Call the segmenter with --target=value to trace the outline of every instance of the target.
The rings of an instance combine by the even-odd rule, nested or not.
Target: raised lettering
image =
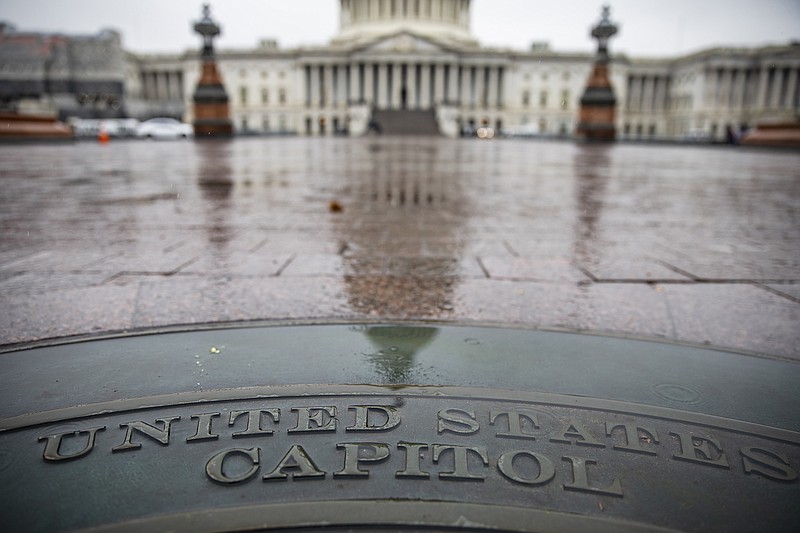
[[[66,432],[40,437],[38,441],[47,440],[43,454],[43,459],[47,461],[62,461],[76,459],[90,453],[94,446],[96,432],[105,430],[105,425],[84,430]],[[63,437],[68,436],[76,436],[82,433],[88,434],[85,446],[81,449],[72,453],[62,455],[60,450]]]
[[[497,431],[496,436],[501,437],[523,439],[535,440],[535,436],[524,432],[523,428],[527,425],[526,420],[535,429],[539,429],[538,418],[538,414],[532,411],[521,409],[517,409],[509,411],[500,411],[490,410],[490,424],[495,426],[495,421],[502,416],[506,416],[509,430],[506,432]]]
[[[749,475],[755,473],[774,480],[785,482],[791,482],[798,479],[798,473],[790,466],[788,458],[785,454],[774,452],[757,447],[749,446],[741,449],[740,452],[742,459],[745,473]]]
[[[656,430],[652,428],[640,426],[634,423],[618,423],[612,426],[606,421],[606,435],[611,436],[616,429],[623,428],[625,437],[625,443],[621,445],[614,445],[612,449],[620,450],[649,455],[658,455],[655,451],[642,447],[642,442],[651,443],[657,443],[659,442]]]
[[[557,437],[550,438],[550,442],[555,442],[569,444],[576,444],[582,446],[587,446],[604,448],[605,444],[601,443],[592,436],[578,420],[572,419],[563,426],[561,430],[556,432]]]
[[[691,432],[687,433],[683,432],[670,432],[670,435],[675,436],[679,442],[680,450],[679,454],[673,454],[673,458],[677,460],[690,462],[729,469],[729,464],[720,444],[717,440],[711,437],[703,437],[695,435]]]
[[[337,449],[345,449],[344,465],[341,471],[334,472],[333,476],[346,477],[369,477],[369,471],[359,469],[359,464],[368,462],[373,463],[381,462],[387,459],[390,453],[388,444],[380,443],[345,443],[336,445]],[[367,450],[371,450],[371,455],[364,456],[360,453]]]
[[[254,448],[247,449],[239,448],[235,448],[222,451],[213,456],[206,464],[206,472],[208,477],[217,483],[226,484],[235,484],[244,482],[248,480],[256,474],[259,468],[260,456],[260,448]],[[236,475],[231,475],[225,472],[225,460],[232,455],[246,457],[250,464],[248,468],[240,474]]]
[[[320,407],[309,407],[291,408],[292,411],[297,413],[297,424],[295,428],[288,430],[289,433],[312,432],[335,432],[337,423],[335,406],[322,406]]]
[[[228,425],[233,427],[237,419],[242,415],[247,414],[247,422],[245,430],[236,432],[232,434],[233,438],[262,435],[273,435],[273,430],[263,428],[263,415],[268,415],[274,424],[280,422],[280,409],[274,408],[267,409],[245,410],[235,410],[230,413]]]
[[[454,460],[454,470],[451,472],[442,472],[438,474],[441,479],[454,480],[467,480],[482,481],[487,477],[469,472],[468,455],[468,451],[479,457],[482,461],[484,465],[488,466],[489,462],[487,450],[486,446],[475,446],[475,447],[451,445],[442,445],[434,444],[432,448],[433,452],[433,462],[438,464],[440,456],[443,452],[452,451]]]
[[[570,462],[572,467],[572,472],[573,482],[569,484],[563,484],[565,490],[591,493],[623,497],[623,493],[620,481],[616,477],[607,487],[594,487],[589,484],[588,473],[588,465],[596,465],[597,461],[581,457],[567,456],[563,456],[562,460]]]
[[[363,405],[355,405],[348,408],[350,411],[354,411],[355,415],[355,420],[353,425],[346,428],[347,432],[356,431],[384,431],[392,429],[400,425],[401,419],[397,409],[391,406]],[[386,421],[380,424],[371,423],[370,413],[377,413],[381,413],[386,417]]]
[[[194,435],[186,439],[187,442],[196,441],[211,440],[218,439],[219,435],[211,432],[212,419],[220,416],[220,413],[204,413],[202,414],[195,414],[191,415],[191,419],[197,419],[197,427]]]
[[[500,472],[509,479],[518,483],[529,485],[543,485],[551,481],[555,475],[555,468],[552,462],[548,458],[536,453],[524,450],[517,450],[504,453],[499,457],[497,465]],[[520,475],[514,465],[515,461],[518,457],[528,457],[533,460],[538,470],[538,474],[532,478],[525,478]]]
[[[297,445],[293,445],[286,454],[272,471],[263,476],[263,481],[280,480],[286,480],[290,474],[293,479],[299,478],[302,479],[324,478],[326,474],[324,471],[320,470],[302,446]],[[283,470],[289,470],[292,471],[288,474]]]
[[[112,448],[112,452],[116,452],[128,450],[137,449],[141,447],[141,443],[133,443],[132,439],[134,431],[148,437],[165,446],[169,444],[171,423],[180,419],[180,415],[161,419],[156,419],[155,422],[159,422],[163,424],[163,429],[151,425],[141,421],[137,421],[120,424],[120,428],[126,428],[126,434],[122,444]]]
[[[428,472],[421,470],[421,465],[422,451],[428,448],[427,444],[412,443],[404,442],[398,442],[397,447],[405,451],[406,457],[405,470],[395,472],[396,477],[404,478],[428,478],[431,476]]]
[[[457,434],[470,435],[477,433],[480,427],[476,420],[474,412],[453,408],[440,410],[437,415],[437,430],[440,435],[447,431]]]

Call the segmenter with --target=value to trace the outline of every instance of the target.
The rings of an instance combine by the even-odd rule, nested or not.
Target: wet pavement
[[[252,138],[226,142],[144,142],[0,145],[0,301],[0,343],[8,344],[73,335],[128,331],[162,326],[246,320],[327,322],[333,320],[363,321],[426,320],[580,330],[702,343],[800,360],[800,154],[731,148],[636,145],[595,146],[522,140],[492,141],[370,137],[357,139]]]

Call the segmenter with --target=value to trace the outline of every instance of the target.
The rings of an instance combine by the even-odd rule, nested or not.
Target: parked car
[[[139,121],[135,119],[82,119],[75,117],[69,120],[76,137],[81,138],[97,138],[101,132],[105,132],[108,136],[116,138],[129,137],[135,136],[140,125]]]
[[[541,135],[541,133],[539,125],[535,123],[530,123],[517,126],[513,126],[502,130],[503,136],[510,137],[535,137]]]
[[[682,139],[683,142],[692,143],[708,143],[712,141],[712,139],[707,131],[701,128],[697,128],[688,130],[683,134]]]
[[[193,127],[189,124],[183,123],[175,119],[169,118],[154,118],[141,123],[138,127],[136,132],[136,136],[141,138],[162,139],[188,138],[193,136]]]

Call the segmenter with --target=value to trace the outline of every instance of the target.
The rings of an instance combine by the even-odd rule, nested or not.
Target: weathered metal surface
[[[686,346],[564,333],[473,327],[339,325],[219,329],[90,341],[9,352],[2,355],[0,423],[0,518],[9,530],[47,531],[80,529],[212,531],[334,526],[346,527],[499,529],[526,531],[730,531],[743,530],[795,531],[800,525],[798,470],[800,466],[800,400],[795,393],[800,371],[797,364]]]

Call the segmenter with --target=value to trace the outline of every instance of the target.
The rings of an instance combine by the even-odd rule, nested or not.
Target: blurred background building
[[[527,51],[482,47],[470,33],[470,0],[340,0],[340,30],[327,46],[285,49],[268,39],[251,49],[217,51],[218,63],[230,97],[231,115],[238,134],[358,135],[375,126],[386,133],[416,131],[456,136],[484,126],[515,135],[572,136],[578,121],[579,100],[593,64],[594,54],[559,53],[544,43],[534,43]],[[614,53],[612,41],[611,79],[618,99],[617,130],[621,139],[669,139],[724,140],[727,132],[748,129],[757,123],[795,121],[800,114],[800,43],[756,48],[715,48],[668,59],[633,58]],[[88,37],[19,32],[7,24],[0,26],[0,102],[10,108],[49,110],[62,117],[135,117],[169,116],[192,122],[192,93],[200,74],[200,48],[182,53],[150,55],[126,53],[116,32],[104,31]]]

